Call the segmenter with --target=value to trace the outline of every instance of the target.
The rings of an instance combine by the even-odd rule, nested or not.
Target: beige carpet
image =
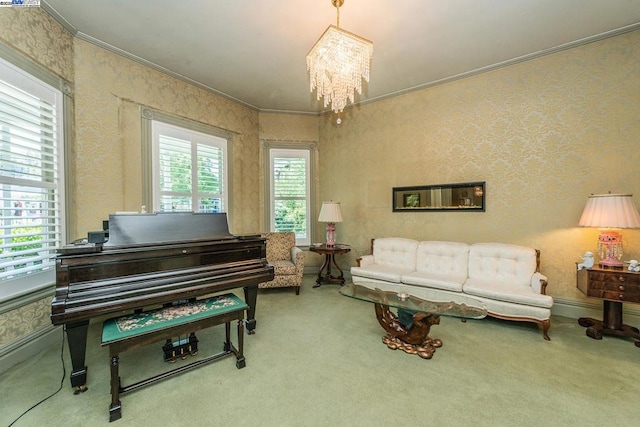
[[[445,342],[430,361],[388,349],[381,341],[383,331],[374,318],[373,305],[339,295],[336,284],[313,289],[314,277],[308,276],[298,297],[292,289],[274,289],[259,291],[257,314],[257,334],[245,337],[246,368],[237,370],[233,356],[121,397],[123,417],[110,426],[167,426],[190,425],[213,426],[411,426],[638,426],[637,408],[640,397],[640,350],[628,340],[610,337],[598,341],[588,338],[575,319],[553,318],[548,343],[534,325],[485,319],[462,323],[459,319],[443,318],[431,335]],[[67,349],[63,352],[68,374],[61,391],[23,416],[14,426],[85,426],[108,425],[109,387],[109,359],[107,349],[99,347],[101,323],[92,321],[88,345],[89,391],[74,397],[68,379],[70,364]],[[8,425],[20,414],[58,388],[62,374],[59,344],[0,375],[0,425]],[[129,384],[168,367],[162,360],[161,343],[120,355],[122,383]],[[198,334],[201,355],[221,350],[224,329],[221,325]]]

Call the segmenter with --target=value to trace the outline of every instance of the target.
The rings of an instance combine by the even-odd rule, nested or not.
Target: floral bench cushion
[[[155,331],[209,317],[248,308],[247,304],[234,294],[226,294],[206,299],[163,308],[155,310],[123,316],[106,320],[103,326],[102,341],[103,345],[115,341]]]

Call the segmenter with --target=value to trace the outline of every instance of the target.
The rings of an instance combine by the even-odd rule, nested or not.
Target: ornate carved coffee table
[[[387,333],[382,339],[389,349],[400,349],[410,354],[415,354],[425,359],[431,359],[437,348],[442,347],[442,340],[429,337],[430,327],[440,323],[440,316],[458,317],[464,319],[480,319],[486,317],[487,311],[482,302],[460,295],[459,300],[463,303],[429,301],[407,294],[402,294],[392,291],[384,291],[376,288],[376,283],[369,283],[370,287],[350,283],[339,290],[342,295],[374,304],[376,316],[380,324]],[[390,309],[394,307],[397,311],[397,316]]]

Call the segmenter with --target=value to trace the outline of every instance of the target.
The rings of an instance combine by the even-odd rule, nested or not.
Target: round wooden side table
[[[328,246],[325,244],[320,245],[311,245],[309,249],[312,252],[325,255],[325,259],[318,273],[316,284],[312,287],[317,288],[323,283],[328,283],[344,285],[345,281],[343,272],[337,263],[336,264],[335,256],[350,252],[351,248],[349,245],[339,244]],[[332,263],[335,267],[340,272],[339,276],[332,276]],[[322,274],[326,267],[326,274]]]

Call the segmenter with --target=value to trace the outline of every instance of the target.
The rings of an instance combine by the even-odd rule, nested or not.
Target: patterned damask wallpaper
[[[368,253],[371,237],[394,236],[431,240],[447,240],[468,242],[507,242],[541,249],[541,269],[549,278],[548,292],[555,297],[573,300],[586,300],[575,287],[575,261],[587,250],[595,250],[598,229],[579,228],[577,224],[589,193],[634,193],[635,204],[640,205],[640,30],[622,35],[460,80],[358,107],[346,113],[341,125],[336,125],[334,114],[321,119],[319,143],[321,198],[341,201],[344,219],[337,227],[340,240],[354,245],[349,259],[353,266],[356,257]],[[487,208],[485,213],[446,212],[392,213],[392,186],[486,181]],[[625,259],[640,258],[640,230],[623,230]]]
[[[9,344],[30,333],[40,328],[51,325],[49,317],[51,309],[51,298],[49,297],[5,313],[0,314],[0,351],[4,345]]]
[[[0,41],[14,49],[52,72],[68,81],[73,82],[73,36],[62,27],[50,16],[40,8],[1,8],[0,13]]]
[[[139,211],[142,203],[142,185],[140,109],[146,107],[220,128],[233,134],[232,150],[233,162],[232,194],[241,195],[233,198],[233,210],[229,217],[231,234],[244,234],[260,232],[257,208],[260,199],[259,169],[258,112],[205,90],[198,88],[75,38],[75,124],[76,128],[74,194],[76,226],[76,237],[84,237],[89,230],[95,230],[110,213],[121,210]]]
[[[140,107],[147,107],[221,128],[233,133],[233,192],[242,196],[233,198],[234,209],[230,224],[231,232],[235,234],[259,232],[254,208],[259,202],[259,169],[258,112],[129,60],[76,38],[75,42],[76,106],[76,184],[75,198],[78,215],[77,237],[85,236],[87,231],[95,230],[110,213],[121,210],[139,211],[141,207],[141,152]]]

